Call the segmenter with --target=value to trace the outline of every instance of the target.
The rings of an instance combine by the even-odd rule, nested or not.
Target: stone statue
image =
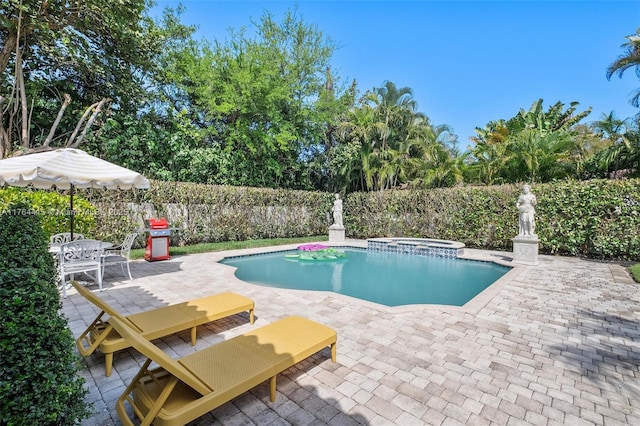
[[[335,199],[333,207],[333,211],[334,225],[332,226],[339,227],[343,227],[343,202],[340,198],[340,194],[335,194]]]
[[[529,185],[524,185],[522,192],[518,198],[516,206],[519,212],[519,232],[518,236],[531,237],[535,237],[535,206],[537,202],[535,195],[532,193]]]

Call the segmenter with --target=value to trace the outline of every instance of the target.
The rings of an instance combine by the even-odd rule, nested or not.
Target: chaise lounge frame
[[[141,334],[149,341],[187,330],[191,330],[191,342],[192,346],[196,344],[196,332],[197,326],[243,312],[248,312],[250,324],[254,324],[254,301],[244,296],[229,292],[217,294],[181,303],[141,312],[124,317],[103,300],[76,281],[70,282],[81,295],[101,310],[96,318],[76,340],[76,344],[79,351],[83,356],[88,356],[97,350],[103,353],[105,357],[105,376],[111,376],[114,353],[130,347],[129,342],[118,334],[113,328],[109,319],[115,317],[121,317],[125,324]],[[105,319],[108,314],[110,318]]]
[[[198,351],[176,360],[171,358],[138,332],[127,325],[123,319],[114,317],[111,321],[114,327],[130,344],[148,358],[116,403],[116,409],[122,424],[129,426],[134,424],[130,418],[125,403],[130,405],[135,416],[139,418],[142,425],[171,426],[183,425],[199,417],[268,380],[269,384],[270,401],[274,402],[276,398],[276,375],[328,346],[330,347],[332,361],[336,363],[336,348],[337,334],[333,329],[313,321],[297,316],[291,316]],[[151,362],[157,364],[157,368],[150,368]]]

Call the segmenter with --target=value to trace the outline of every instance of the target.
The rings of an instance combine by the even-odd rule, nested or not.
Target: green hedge
[[[42,228],[47,238],[51,235],[63,232],[70,232],[70,218],[69,214],[70,202],[69,196],[62,192],[37,190],[29,188],[22,188],[8,187],[0,190],[0,212],[6,211],[12,203],[22,202],[28,204],[33,212],[39,215]],[[90,203],[81,197],[74,196],[74,232],[93,236],[96,230],[96,208]]]
[[[118,242],[129,231],[144,228],[144,219],[166,217],[175,230],[172,234],[172,245],[187,245],[203,242],[240,241],[257,239],[298,237],[325,234],[330,223],[328,216],[332,207],[333,195],[319,192],[208,185],[200,184],[152,181],[151,189],[147,190],[125,191],[78,191],[81,195],[96,206],[96,233],[106,239]]]
[[[56,281],[56,271],[52,257],[48,250],[48,240],[43,232],[38,216],[33,214],[33,207],[23,202],[17,202],[0,214],[0,299],[2,306],[0,313],[0,353],[2,357],[0,364],[0,425],[74,425],[90,414],[84,400],[86,391],[83,387],[84,380],[77,375],[81,360],[75,352],[75,342],[64,317],[60,314],[61,306]]]
[[[172,237],[172,245],[188,245],[201,242],[214,242],[309,236],[326,234],[330,225],[333,194],[314,192],[153,181],[150,190],[120,191],[78,190],[78,200],[91,202],[95,209],[94,217],[86,217],[88,227],[93,219],[93,229],[87,232],[102,240],[119,241],[130,231],[143,228],[145,218],[168,217],[171,227],[177,228]],[[397,190],[380,192],[348,194],[344,199],[344,220],[348,237],[361,239],[384,236],[422,237],[461,241],[469,247],[510,251],[518,228],[516,203],[522,184],[485,187],[464,187],[427,190]],[[539,201],[535,212],[541,253],[586,256],[605,259],[640,260],[640,179],[614,181],[606,180],[556,182],[531,186]],[[0,209],[3,204],[0,190]]]
[[[396,236],[434,238],[460,241],[470,247],[511,251],[513,238],[518,234],[518,214],[515,206],[522,185],[503,185],[505,186],[452,188],[420,191],[409,190],[351,194],[345,199],[345,226],[350,237],[365,238],[380,236]],[[531,186],[537,198],[536,215],[536,228],[542,253],[586,256],[595,258],[640,260],[640,179],[615,181],[601,180],[551,183]]]
[[[518,193],[515,188],[503,187],[492,187],[488,188],[457,188],[426,190],[408,190],[350,194],[345,201],[345,226],[350,237],[364,239],[373,237],[396,236],[419,238],[431,238],[460,241],[472,247],[506,249],[517,232],[517,221],[512,223],[505,214],[514,208]]]

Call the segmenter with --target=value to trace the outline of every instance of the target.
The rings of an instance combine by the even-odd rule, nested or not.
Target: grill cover
[[[158,229],[167,229],[169,228],[169,224],[166,218],[159,218],[157,219],[149,219],[145,221],[146,223],[147,228],[151,230]]]

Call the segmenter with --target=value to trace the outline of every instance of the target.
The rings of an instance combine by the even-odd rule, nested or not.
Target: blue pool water
[[[284,256],[295,251],[235,257],[223,259],[221,263],[236,267],[235,275],[238,279],[252,283],[271,287],[321,291],[330,291],[389,306],[396,306],[414,304],[438,304],[462,306],[510,270],[510,267],[499,265],[495,263],[434,256],[422,256],[370,251],[363,249],[339,249],[347,254],[346,259],[331,261],[300,261],[288,259]]]

